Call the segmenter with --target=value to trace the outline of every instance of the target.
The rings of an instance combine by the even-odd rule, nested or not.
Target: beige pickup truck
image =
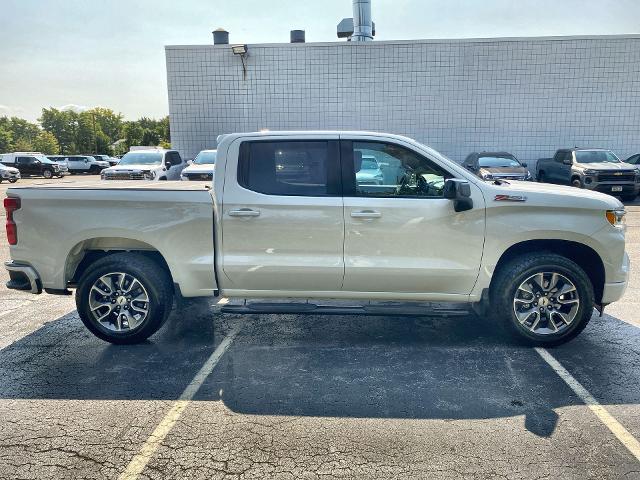
[[[397,135],[362,132],[270,132],[226,135],[218,145],[214,185],[197,182],[105,182],[99,185],[56,185],[11,187],[4,202],[11,256],[9,288],[64,295],[75,289],[78,312],[85,325],[100,338],[115,343],[135,343],[147,338],[163,325],[176,297],[222,296],[246,298],[299,298],[312,300],[305,304],[263,303],[251,312],[331,312],[331,307],[316,304],[314,299],[353,299],[353,305],[345,313],[385,313],[367,306],[370,300],[470,303],[481,315],[497,317],[530,343],[547,345],[565,342],[581,332],[595,309],[620,299],[626,289],[629,261],[625,251],[624,209],[617,199],[603,194],[567,187],[512,181],[486,182],[429,147]],[[363,158],[374,158],[379,167],[379,182],[358,182]]]

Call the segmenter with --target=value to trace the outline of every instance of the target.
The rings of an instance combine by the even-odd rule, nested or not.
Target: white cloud
[[[73,111],[77,113],[81,113],[82,112],[90,109],[91,107],[84,106],[82,105],[72,104],[68,104],[60,107],[59,106],[59,110],[66,111]]]
[[[24,113],[24,108],[20,107],[16,107],[4,105],[0,105],[0,116],[22,116],[20,115]]]

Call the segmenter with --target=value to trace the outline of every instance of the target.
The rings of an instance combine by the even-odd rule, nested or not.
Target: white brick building
[[[550,156],[556,148],[576,145],[609,147],[623,157],[640,150],[640,35],[613,36],[389,41],[248,45],[246,80],[240,57],[233,54],[229,45],[166,46],[170,122],[173,146],[189,159],[202,149],[214,147],[218,134],[240,131],[296,129],[361,129],[404,134],[426,143],[459,161],[474,150],[507,150],[529,163],[542,156]]]

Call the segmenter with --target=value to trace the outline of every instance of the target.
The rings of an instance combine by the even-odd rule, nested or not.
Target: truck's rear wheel
[[[593,287],[588,276],[575,262],[557,254],[537,252],[517,257],[502,267],[496,274],[491,293],[492,310],[504,320],[519,337],[533,344],[544,346],[551,346],[561,344],[570,340],[580,333],[587,325],[593,313],[594,301]]]
[[[126,253],[117,253],[103,258],[92,264],[81,277],[76,294],[76,304],[81,319],[86,327],[95,335],[105,341],[117,344],[131,344],[143,341],[156,332],[162,325],[170,313],[173,301],[173,292],[171,280],[167,272],[154,261],[140,254]]]

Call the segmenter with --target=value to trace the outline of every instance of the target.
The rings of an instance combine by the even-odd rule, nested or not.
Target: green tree
[[[11,132],[3,126],[0,126],[0,153],[10,152],[13,148],[13,138]]]
[[[132,145],[141,145],[144,132],[143,127],[137,122],[133,122],[129,121],[131,122],[126,122],[124,129],[124,138],[127,152]]]
[[[160,136],[155,129],[144,129],[142,139],[142,145],[153,146],[157,146],[160,141]]]
[[[27,152],[34,151],[34,147],[30,141],[24,138],[20,138],[20,139],[14,141],[13,145],[13,149],[14,151],[23,152]]]
[[[116,114],[113,110],[101,107],[96,107],[85,112],[94,116],[97,125],[110,141],[111,144],[121,138],[123,123],[123,117],[121,113]]]
[[[52,133],[45,131],[41,131],[37,136],[33,142],[33,146],[35,150],[43,153],[49,155],[53,155],[58,154],[60,150],[58,142],[56,138]]]
[[[40,129],[38,125],[17,117],[11,117],[9,120],[9,130],[11,131],[14,141],[24,140],[24,141],[32,143],[40,132]]]
[[[43,108],[41,116],[39,120],[43,129],[53,134],[59,143],[61,153],[66,154],[74,153],[74,145],[76,142],[76,134],[78,126],[77,115],[74,111],[63,111],[53,108]]]

